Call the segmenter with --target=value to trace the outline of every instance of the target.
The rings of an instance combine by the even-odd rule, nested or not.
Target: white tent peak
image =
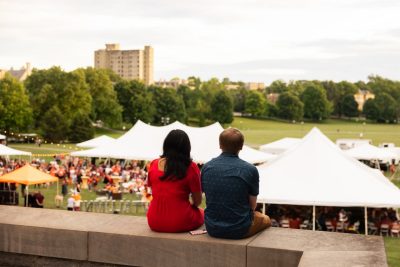
[[[301,142],[302,138],[285,137],[278,140],[273,141],[273,142],[262,145],[259,148],[259,150],[265,152],[275,154],[280,154]]]
[[[105,135],[101,135],[101,136],[85,141],[77,144],[76,146],[84,148],[89,148],[98,147],[112,142],[116,140],[115,139],[111,137]]]
[[[10,147],[0,144],[0,156],[13,156],[20,155],[31,156],[32,154],[31,152],[27,152],[19,150],[14,149]]]
[[[188,135],[191,142],[191,155],[194,161],[198,163],[204,163],[219,155],[221,152],[219,146],[219,134],[223,131],[223,127],[218,122],[204,127],[192,127],[176,121],[168,125],[162,126],[153,126],[138,120],[132,128],[122,136],[116,140],[111,144],[84,151],[74,152],[70,154],[74,156],[99,157],[144,160],[151,160],[159,157],[162,153],[162,145],[165,138],[170,131],[174,129],[179,129],[185,131]],[[251,163],[262,163],[270,159],[275,156],[270,154],[261,152],[247,146],[245,146],[238,156]]]
[[[352,157],[357,159],[364,160],[380,160],[384,162],[389,162],[389,163],[393,160],[398,161],[399,160],[399,156],[395,153],[389,150],[388,150],[374,146],[370,144],[364,144],[348,150],[345,150],[347,154]]]
[[[303,205],[379,207],[400,206],[400,190],[392,184],[380,173],[350,157],[341,150],[318,129],[314,128],[307,134],[299,144],[266,164],[259,167],[260,177],[260,201],[268,203]]]

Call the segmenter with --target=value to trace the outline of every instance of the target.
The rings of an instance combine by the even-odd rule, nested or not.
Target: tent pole
[[[57,195],[59,195],[59,179],[57,179]]]
[[[315,231],[315,225],[316,219],[315,221],[316,213],[315,215],[316,211],[316,208],[314,204],[313,209],[313,231]]]
[[[25,202],[25,206],[28,207],[28,203],[29,193],[29,188],[28,190],[29,185],[26,185],[26,195]]]
[[[264,201],[263,204],[263,214],[266,214],[265,206],[266,207],[265,202]]]
[[[364,207],[364,211],[365,223],[365,235],[368,236],[368,219],[367,215],[368,217],[367,211],[367,207]]]

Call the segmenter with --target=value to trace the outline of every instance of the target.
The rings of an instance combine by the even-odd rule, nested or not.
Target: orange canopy
[[[36,184],[40,184],[50,182],[54,182],[58,180],[58,178],[50,175],[39,170],[35,168],[28,164],[26,164],[26,165],[13,171],[2,176],[0,176],[0,182],[9,183],[15,183],[29,185]]]

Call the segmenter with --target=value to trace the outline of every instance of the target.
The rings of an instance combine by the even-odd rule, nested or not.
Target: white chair
[[[358,221],[356,222],[355,222],[353,226],[354,227],[353,231],[354,229],[354,232],[359,233],[360,222]]]
[[[343,222],[338,222],[336,228],[336,232],[344,232],[345,230],[345,223]]]
[[[271,226],[274,227],[279,227],[279,223],[274,219],[272,217],[271,222]]]
[[[383,236],[389,236],[389,225],[387,224],[381,224],[380,231],[380,235]]]
[[[400,237],[400,224],[396,223],[395,222],[392,226],[391,232],[391,236],[393,237],[397,236],[395,237]]]
[[[378,230],[374,223],[370,222],[368,224],[368,234],[372,235],[376,235],[378,231]]]
[[[289,228],[289,220],[285,219],[280,222],[282,223],[280,223],[282,228]]]
[[[330,221],[326,221],[325,224],[327,231],[334,232],[335,230],[335,229],[331,222]]]
[[[300,229],[306,230],[310,229],[309,226],[309,220],[304,220],[302,224],[300,225]]]

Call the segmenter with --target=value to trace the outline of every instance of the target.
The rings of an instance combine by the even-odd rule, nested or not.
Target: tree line
[[[139,119],[147,123],[159,125],[177,120],[186,123],[190,121],[197,122],[201,127],[217,120],[221,123],[232,123],[234,111],[253,117],[274,117],[292,121],[307,119],[316,121],[325,120],[331,116],[344,117],[355,117],[360,115],[354,97],[358,90],[368,90],[374,93],[376,97],[365,102],[363,113],[369,119],[380,122],[396,122],[400,112],[400,82],[390,80],[377,76],[370,76],[368,82],[351,83],[344,81],[338,83],[331,81],[294,81],[287,83],[278,80],[273,82],[263,90],[253,91],[246,90],[243,82],[236,83],[238,89],[230,90],[225,89],[228,84],[233,84],[227,79],[219,80],[214,78],[204,82],[195,77],[188,77],[189,84],[180,86],[176,89],[147,86],[136,80],[126,81],[111,71],[91,68],[81,68],[67,72],[58,67],[42,70],[36,70],[22,84],[7,74],[0,82],[0,129],[17,132],[35,130],[48,141],[62,141],[79,142],[93,137],[94,133],[93,122],[101,121],[110,128],[120,128],[122,123],[134,124]],[[276,103],[269,102],[267,96],[272,93],[278,96]]]
[[[228,91],[233,99],[234,111],[248,116],[276,118],[292,121],[308,120],[313,121],[322,121],[332,117],[339,118],[351,118],[363,116],[372,121],[383,123],[393,123],[397,122],[400,115],[400,81],[394,81],[378,76],[369,76],[367,82],[360,81],[353,83],[346,81],[337,82],[331,81],[304,81],[302,80],[286,82],[279,80],[273,82],[263,90],[251,91],[247,90],[244,83],[237,83],[238,89]],[[373,94],[375,98],[366,100],[362,111],[360,111],[354,95],[360,91],[369,92]],[[223,80],[222,85],[227,81]],[[276,97],[276,101],[271,100]]]

